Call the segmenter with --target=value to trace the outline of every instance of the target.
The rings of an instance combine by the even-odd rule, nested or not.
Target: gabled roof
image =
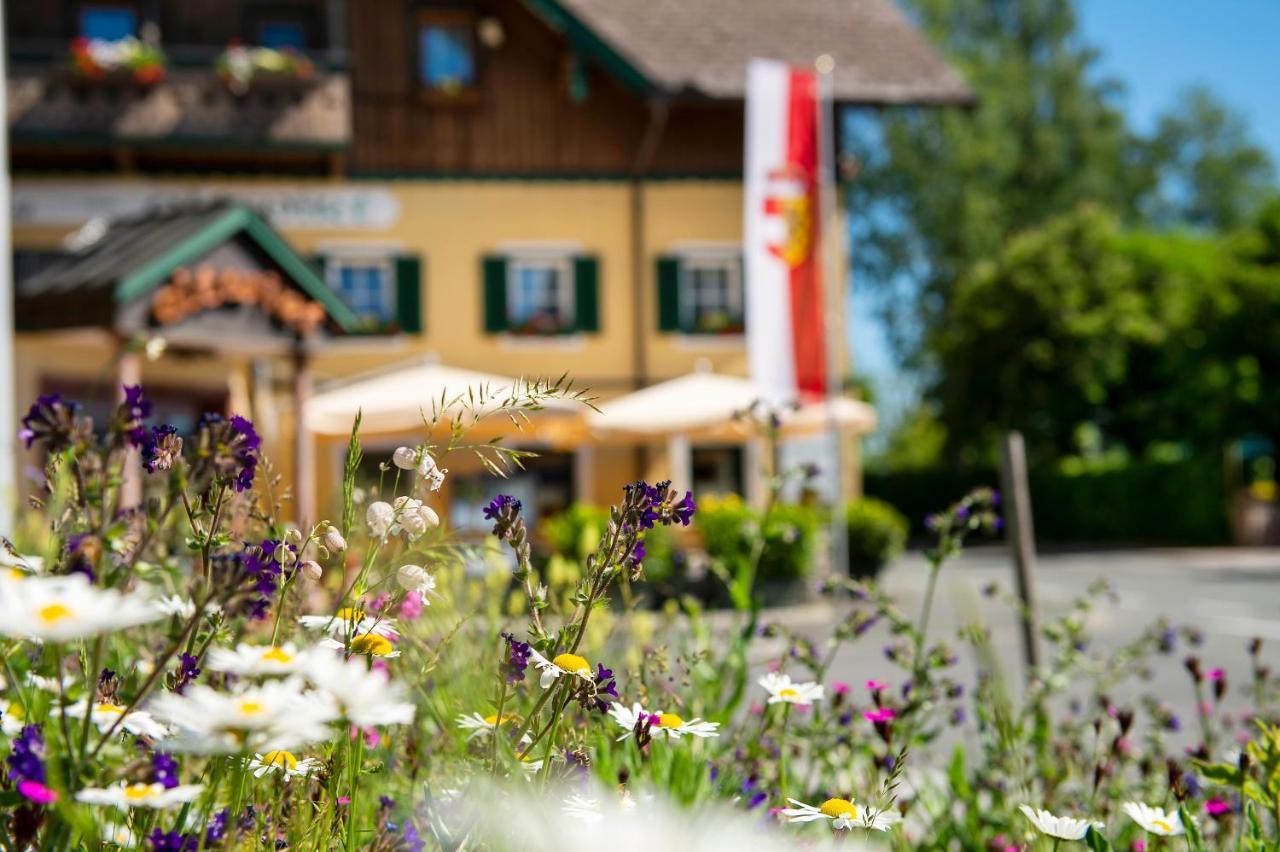
[[[807,68],[823,53],[834,58],[833,87],[836,100],[847,103],[888,104],[966,104],[974,97],[964,79],[937,52],[890,0],[526,0],[529,6],[626,83],[660,93],[736,100],[743,97],[747,62],[754,58],[768,58]]]
[[[241,235],[252,241],[289,280],[324,307],[329,317],[343,330],[355,329],[358,320],[343,301],[265,220],[247,206],[227,200],[161,207],[142,215],[120,219],[105,225],[105,231],[78,250],[73,250],[16,283],[17,322],[20,327],[73,327],[77,325],[110,325],[115,307],[135,301],[166,281],[180,267],[193,265],[216,246]]]

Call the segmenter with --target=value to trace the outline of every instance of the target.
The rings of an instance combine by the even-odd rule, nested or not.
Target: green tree
[[[1241,227],[1256,213],[1273,189],[1274,173],[1270,156],[1252,138],[1247,121],[1222,103],[1206,87],[1196,86],[1180,94],[1178,107],[1162,116],[1150,145],[1150,156],[1159,169],[1159,188],[1149,205],[1148,215],[1153,222],[1183,224],[1214,230],[1232,230]]]

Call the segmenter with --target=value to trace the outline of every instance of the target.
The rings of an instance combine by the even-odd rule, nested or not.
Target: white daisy
[[[1162,836],[1174,836],[1181,835],[1185,832],[1180,813],[1176,810],[1167,812],[1157,808],[1139,802],[1129,801],[1122,806],[1123,811],[1146,832]]]
[[[164,615],[177,616],[183,619],[189,619],[194,616],[196,609],[194,601],[175,594],[157,599],[154,604]]]
[[[138,845],[136,837],[128,827],[123,825],[109,823],[101,827],[100,834],[102,840],[108,844],[127,849],[131,849]]]
[[[540,685],[543,689],[550,687],[554,681],[563,675],[570,674],[589,680],[593,678],[592,668],[585,658],[575,654],[563,653],[550,660],[531,648],[530,655],[536,667],[541,670]]]
[[[193,801],[202,791],[202,785],[181,785],[167,789],[160,783],[145,784],[121,782],[117,785],[105,788],[85,788],[75,794],[76,800],[90,804],[112,806],[124,810],[140,807],[162,809]]]
[[[649,734],[654,740],[666,737],[670,739],[678,739],[685,734],[700,738],[719,737],[719,723],[706,722],[698,718],[686,721],[674,713],[651,713],[643,709],[639,703],[634,703],[630,709],[618,702],[613,702],[610,714],[625,731],[616,738],[620,741],[632,736],[638,724],[644,719],[649,719]]]
[[[802,823],[825,819],[831,821],[833,829],[846,830],[858,826],[887,830],[888,824],[876,824],[872,821],[868,821],[866,813],[858,808],[853,801],[840,798],[831,798],[826,800],[819,806],[810,805],[788,797],[787,801],[794,807],[781,809],[781,814],[790,822]]]
[[[176,738],[168,747],[174,750],[210,754],[271,750],[329,738],[331,731],[326,724],[336,717],[330,702],[315,694],[303,691],[300,680],[289,678],[224,694],[202,684],[189,687],[184,695],[167,693],[159,697],[153,705],[155,715],[176,727]]]
[[[345,607],[330,615],[304,615],[299,618],[299,622],[304,628],[321,630],[334,636],[357,635],[371,633],[394,638],[398,633],[393,620],[371,616],[361,609],[349,607]]]
[[[22,706],[19,702],[0,699],[0,731],[6,736],[13,737],[21,732],[26,723]]]
[[[104,734],[114,726],[124,716],[118,727],[133,734],[154,739],[163,739],[169,736],[171,732],[166,726],[157,721],[146,711],[134,710],[127,713],[124,706],[107,702],[94,703],[89,720]],[[84,718],[86,708],[84,704],[79,702],[66,708],[66,714],[69,718],[80,719]]]
[[[362,655],[370,657],[387,658],[399,657],[400,653],[386,636],[371,632],[357,635],[351,638],[350,653],[354,655]],[[346,651],[347,647],[343,642],[331,637],[320,639],[319,646],[335,650]]]
[[[300,671],[307,658],[307,652],[299,652],[291,642],[281,646],[262,646],[240,643],[235,650],[220,648],[211,648],[207,658],[207,667],[212,670],[244,676],[287,675]]]
[[[400,682],[391,682],[383,673],[369,670],[365,662],[353,659],[345,660],[337,656],[317,655],[309,660],[304,672],[308,680],[326,694],[333,711],[359,727],[371,727],[383,725],[406,724],[412,721],[415,713],[414,705],[408,702],[405,687]]]
[[[597,824],[603,820],[603,815],[600,810],[599,800],[594,797],[584,796],[576,793],[570,795],[564,800],[561,810],[567,816],[591,824]]]
[[[256,779],[268,774],[282,774],[286,779],[311,776],[321,767],[320,761],[314,758],[299,759],[289,751],[281,750],[275,750],[257,754],[246,762]]]
[[[769,672],[758,679],[758,684],[770,693],[768,704],[788,703],[799,705],[810,705],[824,698],[824,686],[815,682],[795,683],[788,675]]]
[[[519,716],[509,713],[503,713],[500,723],[497,715],[481,716],[477,711],[469,714],[460,714],[456,720],[457,727],[471,732],[468,736],[468,741],[492,732],[501,725],[505,725],[520,722]],[[529,736],[526,732],[524,739],[529,741]]]
[[[64,642],[93,636],[157,620],[164,616],[154,604],[140,597],[123,595],[116,591],[93,587],[82,574],[55,577],[30,577],[21,581],[0,584],[0,635],[43,641]]]
[[[1078,840],[1083,838],[1088,831],[1091,825],[1099,829],[1103,828],[1103,823],[1069,817],[1059,817],[1045,810],[1031,808],[1027,804],[1023,804],[1018,807],[1036,829],[1041,833],[1051,837],[1067,840]]]

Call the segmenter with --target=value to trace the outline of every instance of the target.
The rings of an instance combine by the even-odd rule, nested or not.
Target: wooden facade
[[[530,176],[627,176],[643,165],[652,175],[721,176],[740,174],[742,103],[699,101],[673,103],[662,117],[657,101],[577,54],[572,44],[518,0],[496,0],[464,6],[477,19],[490,18],[499,22],[503,36],[500,46],[477,45],[477,82],[475,91],[454,101],[426,97],[417,77],[417,16],[430,7],[407,0],[366,0],[350,14],[349,29],[355,128],[349,162],[353,173]],[[649,164],[640,163],[651,122],[659,122],[662,131]],[[582,74],[576,97],[574,74]]]

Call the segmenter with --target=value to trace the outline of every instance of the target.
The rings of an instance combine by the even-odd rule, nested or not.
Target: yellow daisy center
[[[1157,819],[1152,821],[1152,825],[1162,830],[1163,831],[1171,833],[1173,829],[1169,823],[1163,820]]]
[[[385,656],[393,652],[393,645],[386,637],[376,634],[368,633],[354,637],[351,642],[351,649],[353,653],[375,656]]]
[[[153,794],[153,784],[136,783],[126,786],[123,791],[124,796],[127,800],[134,801],[144,800],[150,798]]]
[[[264,705],[258,701],[248,699],[240,701],[237,708],[241,715],[250,716],[261,714],[265,709]]]
[[[510,722],[515,721],[517,717],[513,714],[504,713],[502,716],[500,722],[497,714],[491,714],[485,717],[483,721],[487,725],[492,726],[496,726],[499,724],[506,724]]]
[[[262,654],[261,661],[271,661],[286,664],[290,662],[294,659],[292,655],[278,647],[273,647]]]
[[[124,713],[126,707],[112,703],[100,703],[96,705],[95,711],[102,713],[107,713],[119,715]]]
[[[262,756],[260,762],[264,765],[276,766],[288,770],[292,770],[296,768],[298,764],[297,758],[291,752],[280,750],[274,750],[268,752]]]
[[[678,715],[671,713],[661,713],[659,716],[659,726],[663,728],[677,728],[684,725],[684,720]]]
[[[556,656],[552,661],[554,665],[567,672],[591,672],[591,665],[581,656],[575,654],[563,653]]]
[[[41,608],[37,614],[41,621],[50,626],[73,616],[73,612],[67,607],[60,603],[51,603]]]
[[[839,798],[832,798],[823,802],[819,809],[822,814],[834,819],[843,816],[847,816],[852,819],[856,819],[858,814],[856,806],[850,801]]]
[[[363,621],[366,617],[366,613],[360,609],[348,607],[344,607],[339,610],[336,617],[340,620],[351,621]]]
[[[790,687],[785,687],[777,693],[779,697],[788,698],[794,698],[798,697],[798,692],[794,689]]]

